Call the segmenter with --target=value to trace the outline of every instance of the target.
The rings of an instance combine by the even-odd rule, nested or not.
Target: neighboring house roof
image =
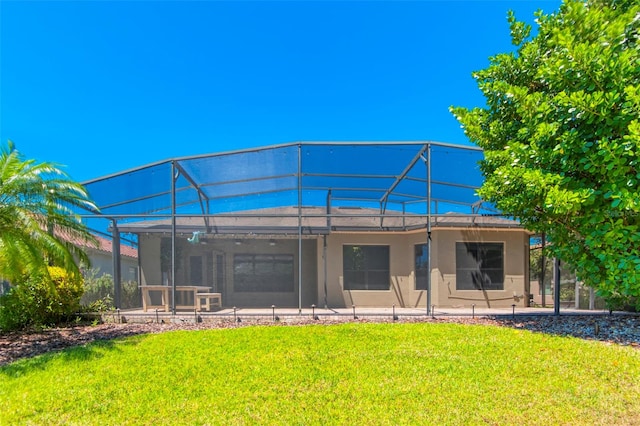
[[[104,252],[108,254],[112,254],[113,250],[113,245],[111,240],[96,235],[96,239],[98,240],[99,246],[97,250]],[[137,259],[138,257],[138,249],[134,247],[124,244],[120,244],[120,252],[121,256]],[[90,248],[96,249],[94,246]]]
[[[65,240],[70,242],[76,246],[81,247],[87,250],[102,252],[109,255],[113,254],[113,245],[111,240],[94,234],[94,237],[97,241],[98,245],[97,246],[81,239],[72,237],[65,233],[61,233],[55,232],[58,234]],[[138,259],[138,249],[134,247],[124,244],[120,244],[120,252],[121,256],[128,257],[134,259]]]
[[[296,206],[245,211],[241,213],[209,216],[176,217],[176,232],[185,233],[200,231],[210,234],[254,234],[297,235],[299,223],[303,235],[324,235],[333,232],[369,232],[373,231],[404,232],[426,229],[427,215],[387,211],[383,214],[377,209],[337,207],[331,209],[331,214],[327,213],[326,207],[303,207],[299,210]],[[499,216],[468,215],[451,213],[451,214],[431,216],[432,228],[505,228],[524,229],[517,221]],[[149,220],[119,224],[120,231],[134,233],[166,233],[171,231],[171,222],[168,218],[159,220]]]

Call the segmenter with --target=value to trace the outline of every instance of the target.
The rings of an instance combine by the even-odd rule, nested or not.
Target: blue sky
[[[84,181],[168,158],[232,150],[297,141],[338,140],[430,140],[462,144],[469,144],[456,120],[448,113],[448,106],[482,106],[485,102],[470,73],[487,66],[491,55],[512,50],[506,15],[511,8],[519,19],[533,23],[533,11],[554,12],[561,1],[544,0],[444,1],[281,1],[181,1],[91,1],[0,1],[0,140],[12,139],[25,157],[62,164],[73,179]]]

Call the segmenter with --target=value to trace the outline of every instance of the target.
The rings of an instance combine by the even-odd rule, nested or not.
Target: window
[[[503,290],[504,286],[504,270],[503,243],[456,242],[456,290]]]
[[[369,246],[345,245],[343,248],[343,264],[344,286],[344,290],[390,290],[389,246]]]
[[[128,270],[129,280],[133,281],[137,281],[138,279],[138,268],[136,267],[129,267]]]
[[[427,244],[419,244],[414,246],[415,260],[415,290],[426,290],[427,288],[428,264],[427,266],[428,251]]]
[[[264,255],[262,254],[236,254],[234,257],[234,292],[294,292],[294,268],[293,255],[285,254]]]

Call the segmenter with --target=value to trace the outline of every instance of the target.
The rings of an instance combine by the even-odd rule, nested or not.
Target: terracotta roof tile
[[[112,241],[111,240],[100,236],[94,235],[98,243],[98,247],[87,242],[77,238],[75,238],[63,232],[55,232],[62,238],[79,247],[96,250],[111,254],[113,251]],[[121,256],[137,259],[138,257],[138,252],[137,248],[124,244],[120,244],[120,252]]]

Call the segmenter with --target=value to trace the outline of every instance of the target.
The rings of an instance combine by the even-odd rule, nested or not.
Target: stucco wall
[[[113,261],[111,253],[106,253],[94,251],[88,251],[91,263],[91,268],[98,271],[98,276],[105,274],[110,274],[113,278]],[[138,264],[137,260],[129,257],[121,256],[121,281],[138,281]]]
[[[434,249],[437,258],[432,273],[432,285],[437,283],[438,293],[433,296],[433,304],[439,306],[458,307],[475,305],[479,307],[509,307],[514,303],[518,306],[525,306],[527,299],[525,292],[528,246],[529,237],[525,232],[516,230],[510,231],[484,231],[464,229],[466,230],[439,230],[434,235]],[[486,294],[479,290],[456,290],[456,242],[496,242],[504,244],[504,290],[488,290]]]
[[[141,285],[163,285],[160,264],[160,237],[146,236],[141,235],[139,238],[139,253],[140,267]]]
[[[415,234],[385,234],[381,233],[353,234],[334,233],[327,237],[327,301],[329,307],[349,307],[353,305],[367,307],[390,307],[394,305],[401,307],[414,307],[426,303],[425,291],[416,291],[413,274],[414,252],[414,244],[419,244],[425,240],[425,233]],[[343,273],[343,245],[389,245],[391,286],[389,290],[344,290]],[[318,300],[324,300],[324,265],[318,267],[319,273],[319,291]]]
[[[528,236],[523,230],[494,230],[488,231],[466,230],[450,230],[434,229],[432,234],[431,273],[432,291],[431,304],[444,307],[486,306],[488,300],[491,307],[510,306],[515,303],[519,306],[525,306],[526,252],[528,252]],[[355,306],[370,307],[390,307],[394,304],[399,307],[426,307],[426,291],[415,289],[414,256],[414,245],[426,243],[425,232],[392,235],[380,233],[354,234],[333,233],[327,237],[326,294],[327,306],[337,308]],[[457,291],[455,278],[456,274],[455,245],[457,241],[480,242],[504,242],[504,268],[505,278],[503,290],[487,291],[487,299],[482,291],[476,290]],[[388,245],[390,258],[390,290],[344,290],[343,273],[343,254],[342,247],[346,245]],[[325,269],[322,256],[318,256],[318,300],[324,303],[325,296],[324,291]],[[319,253],[322,253],[322,240],[318,244]]]

